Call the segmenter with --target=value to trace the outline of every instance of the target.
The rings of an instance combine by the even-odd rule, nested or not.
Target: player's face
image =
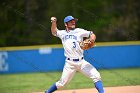
[[[67,26],[69,29],[74,28],[75,28],[75,23],[76,23],[74,19],[72,20],[68,22],[67,21]]]

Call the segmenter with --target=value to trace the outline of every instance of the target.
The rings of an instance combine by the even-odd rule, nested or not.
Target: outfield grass
[[[50,73],[35,73],[17,74],[12,74],[0,75],[0,93],[30,93],[34,91],[43,91],[51,85],[56,81],[59,80],[60,76],[61,76],[61,72],[52,72]],[[131,68],[127,69],[119,69],[99,70],[99,73],[100,71],[102,78],[104,87],[105,86],[121,86],[136,85],[140,85],[140,68]],[[68,85],[63,89],[72,89],[85,88],[89,88],[93,87],[93,85],[92,80],[86,77],[80,73],[76,73],[76,74],[72,80],[69,85]]]

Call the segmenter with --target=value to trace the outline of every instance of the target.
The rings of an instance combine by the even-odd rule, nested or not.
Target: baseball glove
[[[81,49],[86,50],[93,47],[94,45],[94,41],[90,41],[89,39],[85,39],[85,40],[79,43],[79,44],[81,48]]]

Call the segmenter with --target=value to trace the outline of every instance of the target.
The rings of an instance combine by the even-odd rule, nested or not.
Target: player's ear
[[[63,23],[65,24],[65,27],[67,27],[67,23]]]

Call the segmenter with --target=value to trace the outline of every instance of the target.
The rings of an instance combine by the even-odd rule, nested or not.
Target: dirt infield
[[[103,88],[105,89],[105,93],[140,93],[140,86],[122,86],[120,87],[107,87]],[[53,93],[98,93],[95,88],[91,88],[93,89],[80,89],[66,90],[59,90]],[[35,92],[38,93],[45,93],[43,92]]]
[[[105,93],[140,93],[140,86],[125,86],[121,87],[106,87],[105,89]],[[70,90],[63,90],[55,92],[53,93],[98,93],[96,89],[95,88],[93,89],[84,89]]]

